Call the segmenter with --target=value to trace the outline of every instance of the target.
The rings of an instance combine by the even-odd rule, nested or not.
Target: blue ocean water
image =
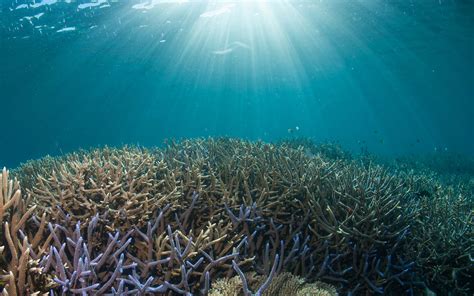
[[[24,161],[49,154],[56,155],[91,146],[134,144],[149,146],[158,145],[166,138],[225,136],[271,141],[294,137],[309,137],[319,141],[335,141],[356,152],[363,148],[377,154],[389,155],[454,152],[474,155],[474,2],[469,0],[249,1],[195,1],[171,0],[119,1],[1,0],[0,26],[0,105],[2,124],[0,151],[1,164],[12,168]]]

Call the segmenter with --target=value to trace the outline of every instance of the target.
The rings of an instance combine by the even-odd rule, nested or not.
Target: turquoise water
[[[362,148],[377,154],[390,155],[451,152],[474,154],[473,120],[474,116],[474,1],[436,0],[386,1],[109,1],[2,0],[0,20],[0,87],[2,130],[0,150],[1,164],[13,167],[26,160],[49,154],[57,155],[81,148],[104,145],[138,144],[147,146],[158,145],[166,138],[226,136],[273,141],[290,137],[309,137],[319,141],[337,141],[347,149],[357,152]]]

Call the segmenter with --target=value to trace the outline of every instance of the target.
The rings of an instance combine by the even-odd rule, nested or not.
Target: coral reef
[[[474,162],[472,157],[446,152],[440,152],[430,155],[409,156],[390,161],[382,159],[380,163],[387,167],[389,171],[402,177],[411,187],[416,201],[417,217],[413,222],[412,231],[409,243],[406,248],[408,254],[413,254],[412,258],[417,264],[418,272],[424,276],[424,280],[430,289],[441,295],[447,295],[455,291],[456,295],[471,294],[474,289],[474,266],[473,262],[474,250],[474,235],[473,231],[474,215]]]
[[[423,192],[435,181],[408,174],[394,174],[377,165],[344,158],[325,157],[322,153],[314,154],[284,143],[278,145],[229,139],[199,139],[170,143],[164,149],[120,148],[102,148],[26,163],[13,172],[18,180],[10,180],[6,169],[2,174],[1,218],[2,224],[0,282],[11,295],[54,292],[58,294],[161,295],[225,295],[225,287],[238,287],[237,295],[276,295],[274,291],[297,291],[295,295],[334,295],[335,291],[352,295],[417,293],[426,287],[436,290],[440,284],[467,295],[471,292],[473,246],[472,237],[472,197],[450,193],[449,189],[440,189],[434,199],[440,202],[437,206]]]
[[[448,186],[433,178],[432,174],[415,175],[412,173],[405,176],[406,180],[412,180],[416,203],[417,217],[412,224],[412,234],[406,248],[407,252],[413,254],[412,258],[417,264],[417,268],[429,287],[441,295],[446,295],[455,290],[458,295],[471,294],[474,289],[474,234],[474,203],[473,196],[470,190],[466,191],[464,183]]]

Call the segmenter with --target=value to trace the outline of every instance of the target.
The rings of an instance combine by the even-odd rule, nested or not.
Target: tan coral
[[[298,296],[333,296],[337,295],[336,289],[331,285],[319,282],[311,283],[306,283],[305,280],[286,272],[276,276],[272,281],[267,289],[263,292],[262,296],[287,296],[291,295]],[[243,295],[242,286],[242,282],[239,276],[235,276],[231,278],[225,278],[219,279],[212,283],[212,287],[208,296],[239,296]],[[265,281],[266,277],[255,275],[255,273],[247,273],[246,276],[250,286],[255,291]]]
[[[231,278],[222,278],[217,280],[212,283],[208,296],[239,296],[243,294],[242,291],[242,282],[239,276],[235,276]]]
[[[4,168],[0,177],[0,218],[2,230],[0,244],[5,244],[0,247],[0,254],[1,258],[0,265],[0,285],[4,285],[3,295],[21,295],[41,293],[35,290],[38,286],[37,281],[42,279],[45,290],[52,283],[51,279],[44,281],[44,276],[38,267],[38,262],[30,256],[31,247],[26,236],[21,240],[18,236],[20,230],[24,233],[26,222],[37,206],[26,208],[26,203],[22,200],[20,187],[18,181],[9,179],[9,172]]]
[[[106,148],[85,153],[71,154],[62,159],[47,159],[47,166],[51,170],[46,170],[42,167],[46,161],[28,163],[24,167],[24,171],[32,173],[36,176],[34,183],[30,174],[20,173],[21,177],[25,176],[25,180],[34,186],[26,191],[32,196],[34,204],[38,204],[40,213],[46,213],[55,221],[61,220],[57,215],[59,208],[72,215],[72,222],[90,219],[98,213],[100,219],[107,221],[109,229],[117,228],[126,229],[143,226],[156,211],[160,207],[173,202],[180,194],[178,186],[172,179],[166,166],[146,150],[135,148],[127,148],[121,149]]]
[[[306,284],[301,288],[297,291],[296,296],[334,296],[338,295],[336,288],[328,284],[317,282],[315,283],[310,283]],[[290,294],[285,294],[288,295],[292,295]]]

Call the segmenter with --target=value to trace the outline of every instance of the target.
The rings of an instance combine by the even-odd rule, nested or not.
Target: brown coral
[[[32,214],[36,206],[32,206],[27,209],[26,202],[22,199],[20,186],[18,181],[9,179],[9,172],[4,168],[0,177],[0,215],[1,229],[0,252],[1,259],[0,284],[4,286],[5,292],[9,295],[20,295],[40,293],[36,290],[41,288],[40,283],[42,283],[44,288],[54,285],[51,278],[42,273],[42,269],[38,267],[38,260],[35,260],[36,254],[32,254],[32,247],[27,236],[24,236],[25,230],[25,224]],[[22,238],[17,236],[22,234]]]
[[[176,204],[176,200],[180,195],[178,188],[164,162],[160,161],[147,150],[128,148],[118,150],[106,148],[86,153],[80,153],[68,155],[62,159],[48,159],[47,170],[43,169],[44,161],[37,164],[33,163],[26,164],[24,168],[35,176],[35,182],[27,191],[33,198],[33,203],[38,205],[38,211],[47,213],[55,221],[61,221],[57,216],[57,207],[71,215],[73,223],[79,220],[89,220],[98,213],[100,220],[107,220],[109,229],[119,228],[126,229],[143,226],[156,213],[157,209],[167,204]]]
[[[305,282],[305,280],[286,272],[280,274],[273,279],[267,290],[263,292],[262,296],[286,296],[290,295],[301,296],[333,296],[338,295],[336,289],[330,285],[321,282],[309,283]],[[209,293],[209,296],[238,296],[243,295],[242,288],[242,282],[239,276],[234,276],[236,277],[219,279],[212,283],[212,288]],[[245,275],[249,280],[249,284],[254,291],[265,281],[265,277],[256,275],[253,273],[249,273]]]

